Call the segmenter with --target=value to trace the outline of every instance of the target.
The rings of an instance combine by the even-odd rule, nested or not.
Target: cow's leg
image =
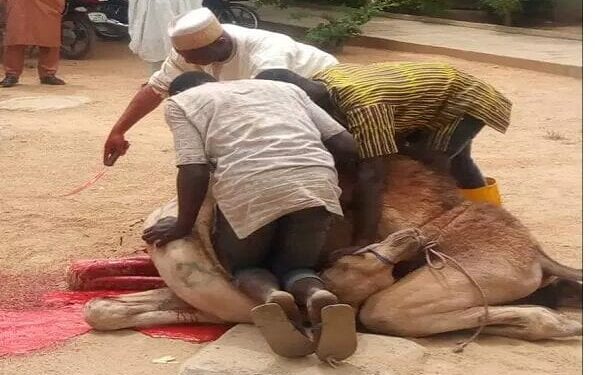
[[[84,311],[85,321],[97,330],[112,330],[137,327],[144,327],[168,324],[197,323],[201,322],[210,323],[224,323],[221,319],[209,314],[196,310],[191,306],[180,299],[168,288],[164,288],[143,292],[130,294],[114,297],[97,298],[90,301],[85,305]]]
[[[479,291],[465,275],[448,264],[445,268],[438,270],[425,266],[406,276],[392,285],[367,299],[360,313],[360,320],[371,331],[402,336],[426,336],[444,332],[471,328],[479,326],[479,319],[483,317],[482,297]],[[542,277],[541,267],[535,263],[527,270],[518,270],[501,262],[491,265],[474,259],[472,264],[466,260],[461,261],[462,265],[479,284],[485,293],[488,304],[493,305],[505,304],[530,294],[539,287]]]
[[[251,322],[250,311],[256,304],[232,284],[230,278],[219,263],[212,246],[210,233],[213,215],[213,202],[208,195],[199,213],[194,234],[185,238],[172,241],[162,248],[149,247],[149,252],[160,275],[170,289],[179,297],[197,310],[202,311],[225,321],[239,323]],[[177,208],[176,199],[152,213],[146,221],[145,226],[149,227],[161,218],[177,215]]]
[[[583,330],[582,325],[577,321],[569,318],[553,310],[539,306],[526,306],[503,306],[491,307],[490,312],[490,321],[491,325],[485,328],[483,332],[487,334],[517,338],[531,341],[545,339],[576,336],[583,335]]]
[[[482,333],[534,341],[538,340],[582,335],[582,327],[580,323],[564,316],[553,310],[539,306],[491,306],[488,311],[489,315],[487,325]],[[433,334],[479,327],[485,312],[485,308],[480,306],[467,309],[444,313],[428,315],[416,318],[411,323],[416,327],[404,332],[406,336],[417,337],[428,336]]]

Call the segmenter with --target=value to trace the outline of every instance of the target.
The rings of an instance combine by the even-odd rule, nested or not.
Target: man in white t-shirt
[[[206,8],[192,10],[174,19],[168,31],[173,47],[162,68],[151,77],[147,85],[138,92],[112,129],[106,140],[104,150],[104,164],[113,165],[120,156],[125,154],[129,145],[124,136],[127,131],[138,121],[157,107],[166,95],[170,84],[177,76],[186,71],[206,71],[219,80],[249,79],[266,69],[283,68],[291,70],[304,77],[309,77],[321,70],[339,63],[334,57],[314,47],[296,42],[286,35],[255,29],[249,29],[233,25],[221,25],[213,14]]]
[[[297,302],[305,306],[311,321],[317,330],[324,316],[335,320],[354,315],[351,306],[337,304],[337,297],[328,291],[316,271],[333,215],[342,216],[336,167],[354,166],[358,158],[356,145],[351,135],[297,87],[288,83],[259,80],[241,80],[218,83],[209,73],[188,71],[173,81],[170,91],[174,96],[167,101],[166,119],[173,134],[177,161],[178,218],[166,218],[144,231],[143,240],[160,247],[191,232],[209,184],[209,174],[213,180],[212,192],[217,204],[214,245],[221,263],[234,277],[240,289],[262,305],[253,316],[274,351],[285,356],[307,355],[314,346],[300,335],[300,343],[292,341],[293,333],[282,339],[279,329],[282,323],[273,318],[271,308],[277,307],[300,325]],[[339,346],[342,352],[326,354],[339,361],[350,355],[355,346],[354,320],[350,319],[328,335],[342,335],[347,344]]]

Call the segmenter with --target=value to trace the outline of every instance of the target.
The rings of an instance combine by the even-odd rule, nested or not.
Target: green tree
[[[494,13],[502,17],[505,25],[510,26],[512,23],[512,17],[513,13],[521,11],[522,9],[521,0],[480,0],[483,5],[492,9]]]
[[[362,6],[350,9],[343,15],[339,17],[328,16],[324,17],[326,21],[313,28],[309,29],[305,37],[308,42],[326,50],[334,51],[338,49],[350,38],[362,34],[361,26],[368,22],[377,14],[387,8],[396,4],[396,0],[373,0],[367,2]]]

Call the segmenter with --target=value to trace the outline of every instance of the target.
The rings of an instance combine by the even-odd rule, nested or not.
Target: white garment
[[[194,34],[201,32],[215,23],[219,22],[211,10],[204,8],[199,8],[183,14],[179,17],[169,26],[168,33],[170,37]]]
[[[245,238],[256,230],[289,213],[312,207],[324,207],[330,212],[342,216],[342,211],[338,200],[340,192],[333,158],[322,142],[346,130],[323,110],[311,101],[303,91],[295,86],[287,83],[262,80],[240,80],[204,84],[171,97],[166,103],[166,118],[174,137],[177,165],[196,164],[209,164],[213,172],[213,194],[221,211],[239,238]]]
[[[129,48],[142,59],[147,62],[156,62],[165,60],[171,49],[171,42],[167,32],[170,21],[176,16],[190,10],[202,7],[202,0],[129,0],[129,32],[131,39]]]
[[[149,80],[149,84],[158,92],[165,95],[171,82],[182,73],[188,71],[205,71],[221,81],[253,78],[259,73],[267,69],[280,68],[291,70],[304,77],[309,78],[318,72],[328,67],[338,64],[337,58],[312,46],[297,42],[286,35],[258,29],[250,29],[234,25],[224,24],[223,28],[231,36],[234,43],[234,52],[228,60],[222,63],[216,63],[206,66],[188,64],[183,57],[174,50],[171,51],[160,71],[155,73]]]
[[[161,69],[162,65],[165,62],[163,61],[160,61],[156,62],[148,62],[146,63],[148,68],[149,74],[150,76]]]

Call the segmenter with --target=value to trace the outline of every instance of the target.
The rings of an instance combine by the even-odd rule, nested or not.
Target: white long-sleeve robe
[[[202,7],[203,0],[129,0],[129,32],[131,39],[129,48],[143,60],[150,63],[159,62],[165,60],[171,48],[171,44],[170,39],[167,33],[168,24],[175,16],[196,8]]]

